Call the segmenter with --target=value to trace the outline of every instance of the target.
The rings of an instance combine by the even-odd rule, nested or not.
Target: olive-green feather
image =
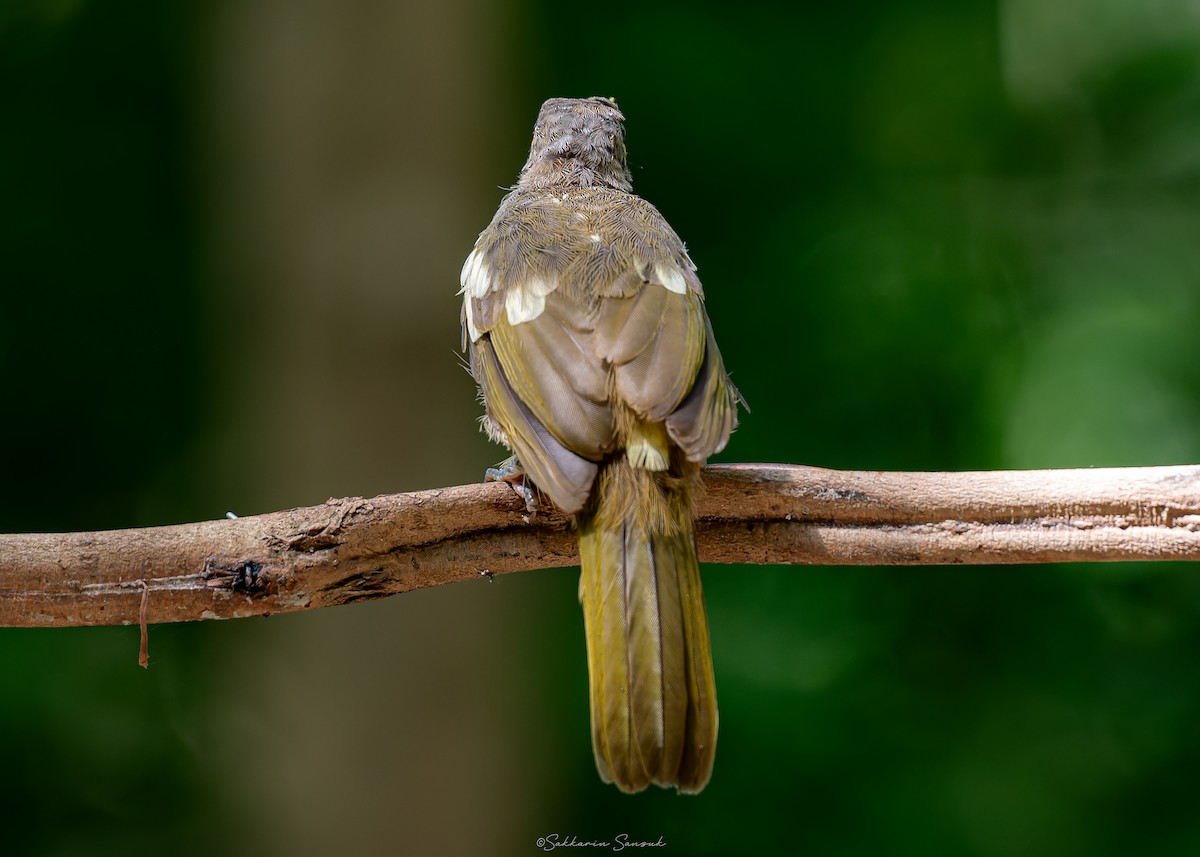
[[[602,777],[625,791],[636,792],[653,783],[695,793],[703,788],[711,773],[716,741],[717,711],[712,667],[691,515],[686,505],[665,499],[663,505],[676,511],[664,527],[648,528],[655,515],[633,515],[613,521],[603,512],[581,516],[579,523],[581,562],[580,598],[584,608],[589,667],[594,755]],[[650,475],[609,474],[601,482],[619,492],[626,485],[649,484]]]
[[[588,501],[598,469],[596,464],[577,455],[565,447],[554,433],[541,423],[514,393],[493,351],[490,340],[483,338],[471,348],[471,368],[483,394],[489,420],[503,430],[504,438],[533,482],[563,511],[570,514],[581,510]]]
[[[659,421],[674,411],[692,388],[703,359],[705,319],[701,301],[693,294],[676,294],[652,283],[645,289],[662,291],[667,293],[659,330],[631,360],[614,367],[615,390],[622,402],[648,420]]]
[[[516,325],[502,321],[490,332],[491,341],[508,381],[517,396],[565,447],[582,456],[593,459],[615,448],[615,424],[611,407],[608,402],[608,371],[591,350],[587,333],[574,328],[549,306],[537,319]]]
[[[690,461],[701,463],[724,448],[736,424],[737,404],[740,400],[740,396],[726,373],[709,323],[705,320],[706,339],[702,359],[689,394],[665,420],[667,431],[671,438],[683,451]]]

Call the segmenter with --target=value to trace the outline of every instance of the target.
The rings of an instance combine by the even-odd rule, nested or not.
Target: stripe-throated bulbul
[[[580,540],[580,597],[585,614],[594,755],[601,777],[625,791],[638,792],[651,783],[698,793],[711,777],[719,719],[695,539],[694,509],[704,460],[724,447],[736,423],[738,396],[723,366],[704,307],[702,286],[682,242],[655,207],[632,193],[621,112],[611,98],[551,99],[540,108],[530,152],[515,188],[507,195],[465,262],[461,278],[463,341],[486,408],[485,427],[492,437],[512,450],[527,479],[573,519]]]

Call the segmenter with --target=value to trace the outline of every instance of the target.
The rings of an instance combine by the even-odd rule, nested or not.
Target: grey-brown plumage
[[[698,792],[708,780],[715,749],[717,714],[708,636],[695,549],[693,502],[699,487],[699,465],[724,446],[736,422],[737,394],[726,374],[703,305],[703,290],[682,242],[654,207],[633,194],[625,157],[623,117],[613,100],[596,98],[547,100],[537,120],[530,154],[515,189],[507,195],[462,268],[463,336],[486,406],[489,433],[513,450],[530,480],[577,523],[581,544],[581,599],[585,606],[595,755],[602,778],[632,792],[652,782]]]

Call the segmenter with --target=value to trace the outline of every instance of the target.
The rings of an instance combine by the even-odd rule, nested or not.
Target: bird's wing
[[[606,367],[589,349],[586,316],[560,295],[560,286],[572,276],[571,265],[582,258],[578,241],[571,243],[570,212],[560,205],[536,205],[515,197],[507,199],[465,263],[462,276],[464,344],[470,347],[472,372],[479,383],[492,425],[500,430],[533,482],[567,513],[580,511],[588,499],[600,459],[614,449],[616,429],[608,400]]]
[[[704,293],[694,265],[680,239],[653,205],[632,196],[625,205],[605,208],[603,233],[611,236],[636,276],[613,280],[604,291],[595,328],[596,351],[613,366],[614,394],[642,420],[665,423],[669,435],[691,461],[699,462],[723,448],[736,422],[737,393],[728,379],[704,307]]]
[[[661,423],[690,460],[701,461],[724,445],[734,424],[736,394],[726,377],[704,310],[701,287],[682,245],[654,208],[635,197],[635,204],[609,210],[581,230],[566,207],[550,205],[522,210],[519,229],[500,216],[483,236],[463,268],[464,344],[470,339],[473,373],[479,382],[493,422],[500,427],[531,478],[567,513],[581,508],[592,485],[596,463],[621,446],[622,413],[632,413],[640,422]],[[540,248],[530,242],[530,235],[554,235],[553,247]]]
[[[485,336],[471,346],[471,369],[482,390],[489,420],[503,431],[504,439],[536,486],[547,494],[558,507],[569,514],[580,511],[588,501],[598,468],[596,463],[573,452],[540,420],[514,391],[489,338]]]

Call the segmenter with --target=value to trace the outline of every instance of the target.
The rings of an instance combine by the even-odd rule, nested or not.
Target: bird
[[[709,633],[697,556],[695,518],[703,462],[726,446],[743,402],[725,369],[705,307],[703,288],[684,243],[654,206],[633,193],[625,143],[624,115],[612,98],[548,99],[539,110],[527,162],[464,263],[460,279],[462,344],[484,405],[484,431],[515,454],[503,474],[554,503],[571,520],[580,542],[580,599],[584,611],[593,751],[600,778],[631,794],[653,784],[691,794],[701,792],[712,775],[718,728],[718,712]]]

